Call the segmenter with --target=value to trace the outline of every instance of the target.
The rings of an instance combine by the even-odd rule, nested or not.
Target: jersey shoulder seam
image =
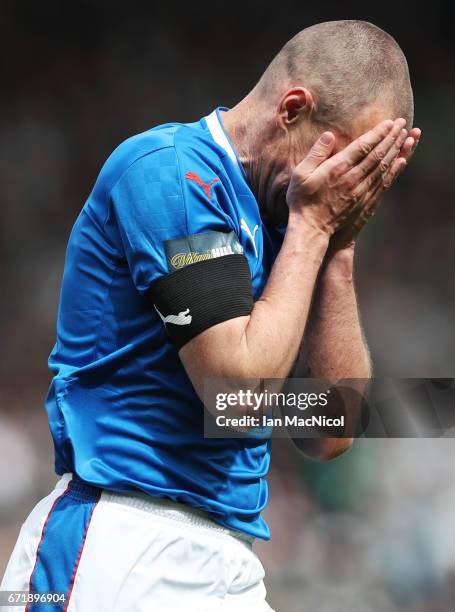
[[[181,196],[184,210],[185,218],[185,223],[186,233],[189,234],[188,214],[188,210],[186,200],[182,183],[182,178],[181,174],[182,170],[179,155],[174,141],[174,149],[176,160],[178,171],[177,173],[178,177],[178,182]]]

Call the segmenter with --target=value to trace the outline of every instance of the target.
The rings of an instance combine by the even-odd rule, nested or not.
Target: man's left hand
[[[418,128],[412,128],[409,133],[400,150],[380,177],[377,182],[372,184],[370,190],[370,198],[368,204],[363,211],[361,215],[356,215],[353,219],[352,224],[348,225],[338,232],[334,234],[330,242],[329,253],[353,246],[360,231],[368,221],[374,214],[381,201],[382,197],[406,166],[409,160],[412,156],[419,142],[421,135],[421,130]]]

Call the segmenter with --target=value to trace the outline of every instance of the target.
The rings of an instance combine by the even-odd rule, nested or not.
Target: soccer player
[[[359,320],[352,278],[354,244],[359,231],[373,214],[383,194],[405,166],[421,135],[413,125],[413,99],[406,60],[394,39],[373,25],[358,20],[321,23],[300,32],[279,52],[251,92],[231,110],[219,108],[195,123],[162,125],[126,140],[108,159],[72,230],[67,250],[58,317],[57,341],[48,362],[54,375],[46,405],[55,448],[55,470],[61,477],[54,491],[37,505],[24,524],[3,580],[1,589],[64,593],[65,601],[56,606],[27,604],[27,612],[56,610],[75,612],[192,611],[268,611],[261,565],[252,548],[254,538],[269,538],[269,529],[260,514],[266,504],[270,442],[253,436],[240,439],[204,439],[202,393],[204,378],[286,378],[300,357],[315,377],[369,378],[370,363]],[[311,456],[328,460],[348,448],[350,440],[330,439],[311,443],[305,450]]]

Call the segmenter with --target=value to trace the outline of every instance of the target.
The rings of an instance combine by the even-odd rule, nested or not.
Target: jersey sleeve
[[[250,314],[253,304],[251,277],[247,261],[234,229],[233,216],[235,209],[235,202],[223,182],[223,176],[207,163],[203,163],[196,153],[178,155],[173,146],[141,157],[128,168],[111,192],[111,199],[125,254],[135,286],[141,294],[149,296],[157,314],[175,345],[180,348],[192,338],[208,328],[229,319]]]

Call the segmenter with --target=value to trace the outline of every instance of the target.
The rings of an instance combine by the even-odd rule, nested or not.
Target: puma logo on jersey
[[[256,258],[258,258],[258,253],[255,241],[255,236],[257,231],[259,227],[258,225],[255,226],[252,233],[244,218],[241,218],[240,222],[240,226],[243,231],[245,231],[245,232],[250,239],[252,243],[254,250]]]
[[[195,182],[202,187],[204,191],[207,196],[210,202],[212,198],[211,188],[214,183],[220,180],[217,176],[208,183],[206,183],[195,173],[190,171],[185,173],[185,178]]]
[[[167,316],[163,316],[158,309],[154,306],[157,312],[164,324],[171,323],[175,325],[190,325],[193,317],[189,314],[190,310],[189,308],[184,311],[182,311],[176,315],[171,314]]]

